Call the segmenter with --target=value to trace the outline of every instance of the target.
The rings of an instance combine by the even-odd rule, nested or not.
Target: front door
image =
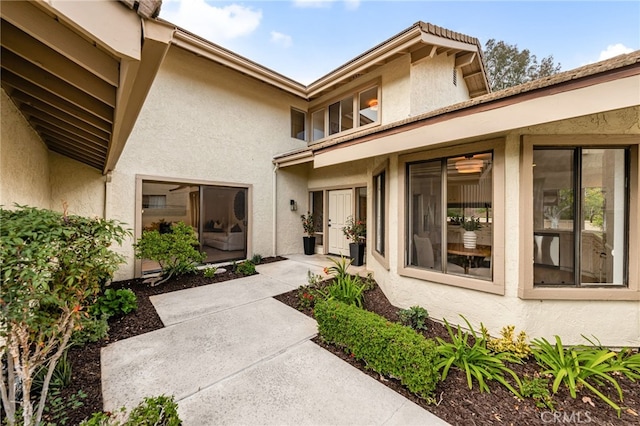
[[[333,190],[328,192],[329,195],[328,208],[329,215],[328,220],[328,253],[349,256],[349,243],[342,230],[346,222],[348,217],[353,215],[353,190],[348,189],[344,190]]]

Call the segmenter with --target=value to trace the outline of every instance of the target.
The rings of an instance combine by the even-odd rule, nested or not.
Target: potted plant
[[[315,225],[313,215],[309,212],[305,215],[301,215],[301,219],[304,231],[308,236],[303,237],[304,255],[310,255],[314,254],[315,248],[315,235],[314,237],[315,229]]]
[[[465,230],[463,237],[463,243],[465,248],[472,249],[476,248],[477,239],[477,235],[475,231],[481,228],[480,219],[473,216],[469,218],[463,220],[461,225]]]
[[[350,242],[349,246],[350,250],[350,256],[353,260],[352,265],[357,266],[363,265],[366,235],[366,223],[361,220],[356,220],[351,216],[349,216],[345,224],[346,226],[342,228],[344,234]]]

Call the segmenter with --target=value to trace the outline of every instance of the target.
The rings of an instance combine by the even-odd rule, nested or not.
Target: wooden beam
[[[13,90],[9,96],[22,106],[19,107],[22,108],[29,107],[41,112],[57,118],[75,126],[83,129],[98,136],[109,138],[111,127],[102,121],[97,125],[82,118],[77,116],[79,115],[71,114],[60,108],[55,107],[43,102],[17,90]]]
[[[64,81],[89,94],[99,100],[111,106],[115,106],[115,87],[106,82],[57,52],[29,36],[10,23],[4,23],[0,29],[0,40],[3,47]]]
[[[118,61],[48,15],[38,8],[25,1],[4,1],[1,10],[2,18],[62,55],[114,86],[118,85],[119,80]]]
[[[92,148],[87,146],[69,141],[68,139],[46,129],[40,128],[39,127],[35,129],[45,138],[56,141],[59,146],[70,150],[74,150],[78,152],[81,152],[93,158],[102,162],[105,157],[103,153]]]
[[[98,160],[88,159],[77,152],[73,152],[63,148],[56,144],[52,141],[45,141],[48,148],[52,151],[69,158],[99,170],[103,167],[102,166],[103,162]]]
[[[464,66],[469,65],[475,60],[476,56],[476,52],[472,52],[457,56],[456,55],[455,64],[455,68],[460,68]]]
[[[86,93],[75,87],[52,75],[44,73],[29,62],[8,51],[3,51],[3,56],[1,65],[2,69],[9,71],[22,78],[54,94],[67,100],[77,106],[105,120],[111,120],[113,115],[113,107],[97,100]]]
[[[67,120],[64,120],[28,105],[22,104],[20,107],[21,112],[26,116],[33,117],[70,132],[81,136],[86,135],[92,135],[101,139],[108,141],[110,137],[110,134],[96,129],[81,121],[75,123],[71,123]]]
[[[77,141],[84,144],[88,147],[92,147],[94,146],[98,149],[102,150],[107,148],[108,141],[96,137],[91,135],[82,136],[44,121],[38,118],[31,117],[30,121],[35,129],[35,127],[40,127],[49,130],[67,138],[72,141]]]
[[[67,101],[8,72],[2,73],[2,85],[9,94],[8,87],[13,89],[11,92],[11,96],[21,100],[21,101],[35,105],[34,101],[48,105],[53,108],[58,109],[67,114],[71,115],[96,127],[111,133],[111,123],[101,119],[81,109]]]
[[[471,73],[467,74],[463,74],[463,78],[468,79],[480,76],[482,76],[482,71],[478,71]]]
[[[434,45],[427,45],[411,53],[411,63],[413,64],[421,61],[428,58],[432,58],[436,55],[438,47]]]

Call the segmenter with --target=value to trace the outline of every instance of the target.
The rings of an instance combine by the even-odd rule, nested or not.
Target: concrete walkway
[[[114,343],[102,349],[102,382],[104,409],[112,411],[122,406],[134,407],[146,396],[174,395],[179,404],[179,412],[185,426],[230,425],[447,425],[443,421],[310,341],[317,334],[316,321],[272,298],[307,283],[307,272],[322,273],[323,267],[330,264],[324,256],[290,255],[289,260],[257,266],[258,275],[211,285],[154,296],[151,300],[165,325],[163,329]]]

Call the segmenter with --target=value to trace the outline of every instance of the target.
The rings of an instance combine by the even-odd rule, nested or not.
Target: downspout
[[[109,217],[109,207],[111,203],[111,189],[112,175],[112,171],[108,171],[104,176],[105,176],[104,200],[103,205],[103,219],[107,220]]]
[[[273,237],[272,244],[272,250],[273,256],[277,256],[277,172],[280,166],[276,163],[273,170],[272,184],[273,186],[272,193],[273,191],[273,214],[272,233]]]

